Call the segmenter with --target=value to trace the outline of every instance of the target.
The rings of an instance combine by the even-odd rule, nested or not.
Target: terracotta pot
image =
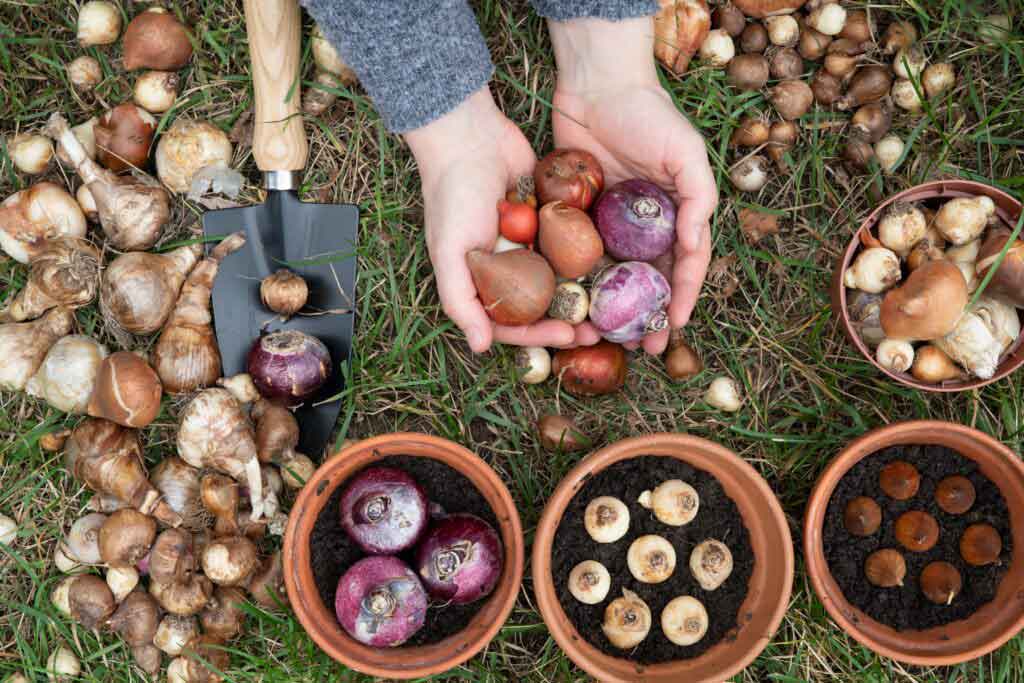
[[[787,522],[775,495],[762,477],[748,464],[728,449],[704,439],[680,434],[656,434],[617,442],[586,457],[561,481],[544,509],[535,537],[532,556],[532,576],[539,609],[556,642],[577,665],[604,683],[706,683],[723,681],[745,668],[767,645],[781,622],[791,594],[794,566],[794,552]],[[651,665],[641,665],[628,659],[608,656],[591,645],[579,634],[559,603],[551,571],[552,543],[566,506],[589,477],[617,462],[643,455],[652,455],[678,459],[715,476],[736,504],[749,531],[751,545],[756,559],[747,594],[739,613],[752,615],[735,634],[735,638],[728,636],[699,657]]]
[[[513,500],[507,488],[489,465],[469,450],[442,438],[414,433],[395,433],[355,442],[322,464],[301,491],[293,507],[284,539],[283,556],[284,577],[290,603],[301,624],[316,643],[332,658],[362,673],[392,679],[413,679],[438,674],[464,663],[487,645],[508,618],[521,586],[525,552],[521,523]],[[462,632],[430,645],[380,649],[368,647],[351,638],[337,622],[333,605],[324,605],[315,584],[310,557],[310,535],[316,520],[334,490],[356,472],[380,459],[396,455],[431,458],[444,463],[466,476],[480,492],[494,511],[505,552],[504,568],[494,593],[483,602],[480,610]]]
[[[834,621],[853,638],[877,653],[906,663],[928,666],[954,665],[982,656],[1000,647],[1024,627],[1024,465],[1012,451],[990,436],[965,426],[942,421],[908,421],[893,424],[868,432],[851,443],[834,459],[819,479],[809,501],[804,526],[805,561],[814,590]],[[1013,552],[1009,570],[999,586],[995,598],[968,618],[930,629],[898,631],[876,621],[848,602],[833,577],[824,555],[822,531],[828,503],[839,481],[854,465],[867,456],[893,445],[939,445],[949,447],[977,463],[982,473],[998,486],[1009,507]]]
[[[984,195],[994,200],[999,218],[1009,227],[1014,227],[1022,210],[1022,204],[1008,194],[996,188],[978,182],[963,180],[940,180],[919,185],[892,196],[881,204],[868,216],[850,242],[842,258],[834,271],[831,286],[831,300],[834,314],[838,316],[846,336],[868,361],[884,374],[906,386],[927,391],[940,392],[954,392],[975,389],[1002,379],[1024,365],[1024,339],[1019,338],[1009,350],[992,378],[948,381],[937,384],[932,384],[921,382],[908,373],[899,373],[888,370],[878,363],[872,350],[861,340],[850,319],[847,303],[847,290],[843,284],[846,269],[850,266],[861,247],[861,235],[868,230],[877,237],[874,229],[882,214],[891,205],[897,202],[917,202],[937,198],[951,198]]]

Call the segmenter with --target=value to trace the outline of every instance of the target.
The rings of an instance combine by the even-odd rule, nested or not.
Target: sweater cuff
[[[371,97],[387,128],[395,133],[403,133],[424,126],[452,110],[489,81],[493,71],[489,53],[472,10],[464,0],[432,0],[421,2],[388,2],[377,0],[346,2],[335,0],[303,0],[303,4],[343,59],[356,73],[362,85]]]
[[[578,18],[590,17],[615,21],[644,16],[651,16],[657,13],[659,6],[658,0],[531,0],[534,7],[541,16],[557,21],[565,21]]]

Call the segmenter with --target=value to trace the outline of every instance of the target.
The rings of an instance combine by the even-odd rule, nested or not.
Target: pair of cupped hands
[[[710,219],[717,203],[717,189],[701,136],[678,110],[658,80],[652,53],[653,28],[649,17],[616,22],[589,19],[548,23],[559,74],[553,99],[552,122],[555,147],[587,150],[600,161],[607,187],[630,178],[644,178],[662,187],[677,204],[675,260],[671,281],[672,296],[668,312],[670,328],[682,328],[689,320],[707,270],[711,251]],[[601,335],[588,321],[576,326],[547,318],[529,326],[512,327],[495,324],[477,297],[465,255],[475,249],[492,250],[498,237],[497,203],[522,175],[532,175],[538,158],[520,129],[499,110],[486,86],[448,114],[405,135],[419,167],[424,198],[426,238],[443,310],[465,334],[471,350],[484,353],[495,342],[524,346],[570,347],[597,343]],[[668,329],[645,337],[641,344],[648,353],[659,354],[667,347]]]

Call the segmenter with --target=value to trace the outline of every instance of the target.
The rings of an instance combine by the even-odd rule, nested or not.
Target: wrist
[[[422,167],[423,160],[441,163],[453,153],[468,146],[472,146],[476,140],[486,139],[495,134],[493,130],[494,121],[500,120],[500,112],[493,100],[488,87],[485,86],[472,94],[455,108],[430,123],[408,132],[403,135],[413,154]]]
[[[639,17],[616,21],[591,18],[579,18],[564,22],[548,20],[548,24],[558,69],[558,90],[565,93],[579,95],[634,86],[649,86],[658,82],[653,55],[654,31],[652,17]]]

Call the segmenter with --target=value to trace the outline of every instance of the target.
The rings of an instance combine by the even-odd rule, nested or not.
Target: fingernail
[[[470,347],[473,351],[478,352],[482,351],[485,343],[484,336],[480,330],[473,329],[467,332],[467,340]]]

